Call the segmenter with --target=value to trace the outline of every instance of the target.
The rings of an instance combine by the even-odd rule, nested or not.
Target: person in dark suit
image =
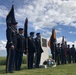
[[[71,50],[72,60],[74,64],[75,62],[75,48],[73,44]]]
[[[14,63],[15,57],[15,53],[17,45],[17,22],[11,22],[11,23],[7,29],[6,32],[7,43],[6,46],[7,53],[6,62],[6,73],[13,73],[14,69]]]
[[[41,57],[41,53],[43,52],[41,45],[41,41],[40,40],[41,36],[40,33],[37,33],[36,35],[37,37],[35,39],[36,50],[37,50],[36,56],[36,60],[35,67],[38,68],[39,68],[40,61]]]
[[[36,49],[35,44],[34,37],[33,39],[34,35],[34,32],[30,32],[30,36],[28,38],[28,69],[32,69],[33,67],[34,55]]]
[[[61,64],[64,64],[64,58],[65,54],[64,51],[63,44],[61,44]]]
[[[65,40],[65,44],[63,44],[64,56],[64,64],[68,63],[67,62],[67,42]]]
[[[56,44],[58,45],[56,49],[56,51],[57,57],[56,55],[57,61],[57,65],[60,65],[60,54],[61,48],[60,47],[60,43]]]
[[[68,63],[71,63],[71,49],[69,44],[67,50],[68,59]]]
[[[17,37],[17,48],[15,56],[15,66],[16,70],[21,70],[21,66],[22,60],[24,49],[24,39],[23,32],[24,32],[23,28],[19,28],[19,33]]]

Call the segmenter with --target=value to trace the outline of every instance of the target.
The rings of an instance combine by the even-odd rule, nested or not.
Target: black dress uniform
[[[17,48],[15,58],[15,66],[16,70],[20,70],[21,68],[22,59],[24,50],[24,36],[23,35],[19,33],[17,36]],[[23,31],[23,28],[19,28],[19,31]]]
[[[64,51],[63,44],[61,44],[61,64],[64,64],[64,55],[65,57]]]
[[[72,60],[74,64],[75,62],[75,49],[73,44],[71,50]]]
[[[59,43],[57,49],[56,47],[56,51],[57,57],[56,55],[57,60],[57,64],[60,65],[60,54],[61,48],[59,47],[60,45]]]
[[[71,49],[69,44],[67,49],[68,59],[68,63],[71,63]]]
[[[53,38],[53,36],[51,36],[51,47],[52,59],[56,60],[55,59],[55,45],[56,39]]]
[[[34,55],[36,48],[35,47],[35,43],[34,38],[30,36],[29,38],[28,36],[28,69],[32,69],[33,67]],[[32,31],[30,34],[34,34]]]
[[[7,51],[6,64],[6,72],[8,72],[12,73],[14,69],[14,64],[15,56],[15,52],[17,44],[17,30],[16,29],[12,27],[8,27],[6,31],[7,44],[6,47]],[[14,47],[14,49],[10,47],[13,45]]]
[[[36,62],[35,67],[38,68],[39,68],[40,61],[41,57],[41,53],[43,52],[41,45],[41,42],[39,38],[37,38],[39,37],[35,38],[35,44],[37,52],[36,55]],[[37,33],[37,35],[40,35],[40,33]]]

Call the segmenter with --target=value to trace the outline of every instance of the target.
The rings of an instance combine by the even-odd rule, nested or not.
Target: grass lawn
[[[54,68],[48,67],[50,68],[42,68],[29,70],[26,68],[26,65],[22,65],[22,70],[20,71],[14,71],[14,73],[10,74],[11,73],[6,74],[5,71],[5,66],[0,66],[0,75],[76,75],[76,64],[67,64],[65,65],[60,65]]]

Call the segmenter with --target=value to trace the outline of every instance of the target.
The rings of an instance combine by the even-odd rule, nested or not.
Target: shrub
[[[6,57],[0,57],[0,65],[5,65],[6,63]],[[26,58],[28,57],[24,56],[23,57],[22,64],[26,64],[27,62],[26,63],[27,59]]]

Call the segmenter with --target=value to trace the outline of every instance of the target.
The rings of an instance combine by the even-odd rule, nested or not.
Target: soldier
[[[34,55],[36,49],[35,46],[35,42],[33,36],[34,38],[34,32],[30,32],[30,35],[28,39],[28,69],[32,69],[33,67]]]
[[[72,60],[74,64],[75,62],[75,48],[73,44],[71,50]]]
[[[75,50],[75,64],[76,62],[76,48]]]
[[[24,39],[23,32],[24,32],[23,28],[19,28],[19,33],[17,37],[17,48],[15,58],[15,66],[16,70],[20,70],[21,68],[22,59],[24,50]]]
[[[67,44],[66,40],[64,46],[63,44],[64,56],[64,62],[66,65],[67,61]]]
[[[71,63],[71,51],[70,46],[69,44],[67,49],[68,59],[68,63]]]
[[[38,68],[39,68],[40,61],[41,57],[41,53],[43,52],[41,45],[40,36],[41,38],[40,33],[37,33],[36,35],[37,37],[35,39],[36,50],[37,50],[36,56],[36,60],[35,67]]]
[[[57,57],[56,55],[57,64],[60,65],[60,43],[58,43],[58,47],[57,47],[56,51]]]
[[[15,21],[11,22],[11,23],[7,29],[6,32],[7,43],[6,46],[7,51],[6,64],[6,72],[9,73],[13,73],[14,67],[14,62],[15,56],[15,52],[17,44],[17,22],[13,22]]]
[[[64,64],[64,56],[65,54],[64,53],[63,44],[61,44],[61,64]]]

